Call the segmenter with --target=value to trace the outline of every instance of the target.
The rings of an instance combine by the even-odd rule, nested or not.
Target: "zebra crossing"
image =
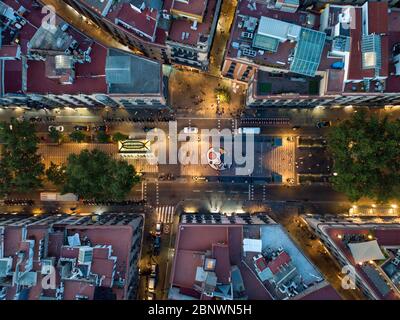
[[[173,222],[174,210],[175,210],[174,206],[160,206],[156,208],[157,218],[157,220],[166,224],[171,223]]]
[[[254,186],[253,184],[249,184],[248,199],[248,200],[252,201],[250,200],[254,200]]]
[[[237,123],[237,119],[232,119],[232,132],[235,133],[237,132],[238,125]]]

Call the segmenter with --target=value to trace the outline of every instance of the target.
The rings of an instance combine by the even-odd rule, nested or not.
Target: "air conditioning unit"
[[[53,264],[54,260],[50,258],[51,259],[42,259],[41,262],[41,275],[47,275],[51,273],[53,268]]]
[[[11,273],[12,262],[12,258],[10,257],[6,257],[8,258],[1,258],[0,261],[0,277],[5,277]]]
[[[82,264],[89,263],[91,263],[93,258],[93,248],[88,246],[83,246],[79,248],[79,251],[78,262]]]

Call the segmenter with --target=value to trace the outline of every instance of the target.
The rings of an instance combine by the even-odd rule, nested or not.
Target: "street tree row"
[[[400,198],[400,120],[391,121],[386,117],[381,119],[374,115],[369,116],[366,112],[356,112],[353,117],[348,120],[343,121],[336,126],[331,128],[328,139],[329,149],[333,156],[334,160],[334,175],[332,179],[333,186],[337,191],[345,193],[351,201],[356,201],[362,198],[367,198],[382,203]]]
[[[0,123],[0,140],[2,144],[0,167],[0,192],[2,196],[17,193],[28,194],[42,187],[44,179],[50,181],[58,187],[62,193],[73,193],[81,198],[88,199],[105,200],[110,199],[123,200],[128,194],[132,188],[140,179],[133,166],[124,161],[114,159],[109,155],[96,149],[92,151],[84,150],[79,154],[71,154],[68,158],[66,163],[60,166],[52,163],[47,171],[38,152],[38,144],[39,140],[36,134],[34,125],[26,121],[12,120],[8,123]]]

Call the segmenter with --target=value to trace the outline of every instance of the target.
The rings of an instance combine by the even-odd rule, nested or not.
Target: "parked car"
[[[156,263],[152,263],[151,268],[151,277],[159,278],[158,277],[158,264]]]
[[[94,126],[94,130],[97,131],[102,131],[107,132],[109,129],[107,125],[101,125],[97,126]]]
[[[153,253],[155,256],[159,255],[160,251],[161,243],[161,238],[160,236],[156,236],[153,243]]]
[[[331,122],[329,121],[321,121],[316,124],[316,125],[318,128],[329,127],[331,126]]]
[[[156,279],[154,277],[150,277],[148,281],[148,291],[150,292],[154,292],[156,287]]]
[[[77,131],[89,131],[90,129],[90,127],[86,125],[87,126],[81,125],[76,125],[75,127],[74,125],[74,130]]]
[[[155,300],[156,298],[156,296],[154,292],[148,292],[147,295],[147,300]]]
[[[50,126],[49,125],[48,130],[50,133],[53,129],[57,131],[62,132],[64,131],[64,127],[62,126]]]
[[[161,222],[157,222],[156,225],[155,232],[156,236],[160,236],[162,232],[163,227],[163,223]]]
[[[161,240],[160,236],[156,236],[154,240],[154,245],[153,243],[154,248],[160,248],[161,244]]]
[[[154,129],[156,131],[157,131],[156,128],[152,127],[147,127],[146,125],[143,129],[144,132],[148,132]]]
[[[202,176],[194,176],[191,178],[195,181],[201,181],[208,182],[208,179],[206,177]]]
[[[186,133],[193,134],[197,134],[198,132],[198,128],[196,127],[184,127],[183,132]]]

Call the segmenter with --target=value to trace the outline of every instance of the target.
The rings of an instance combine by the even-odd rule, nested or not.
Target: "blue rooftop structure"
[[[326,38],[326,34],[322,32],[311,29],[306,28],[302,28],[299,39],[296,46],[293,60],[290,67],[290,71],[296,73],[301,74],[307,76],[314,76],[319,66]]]

